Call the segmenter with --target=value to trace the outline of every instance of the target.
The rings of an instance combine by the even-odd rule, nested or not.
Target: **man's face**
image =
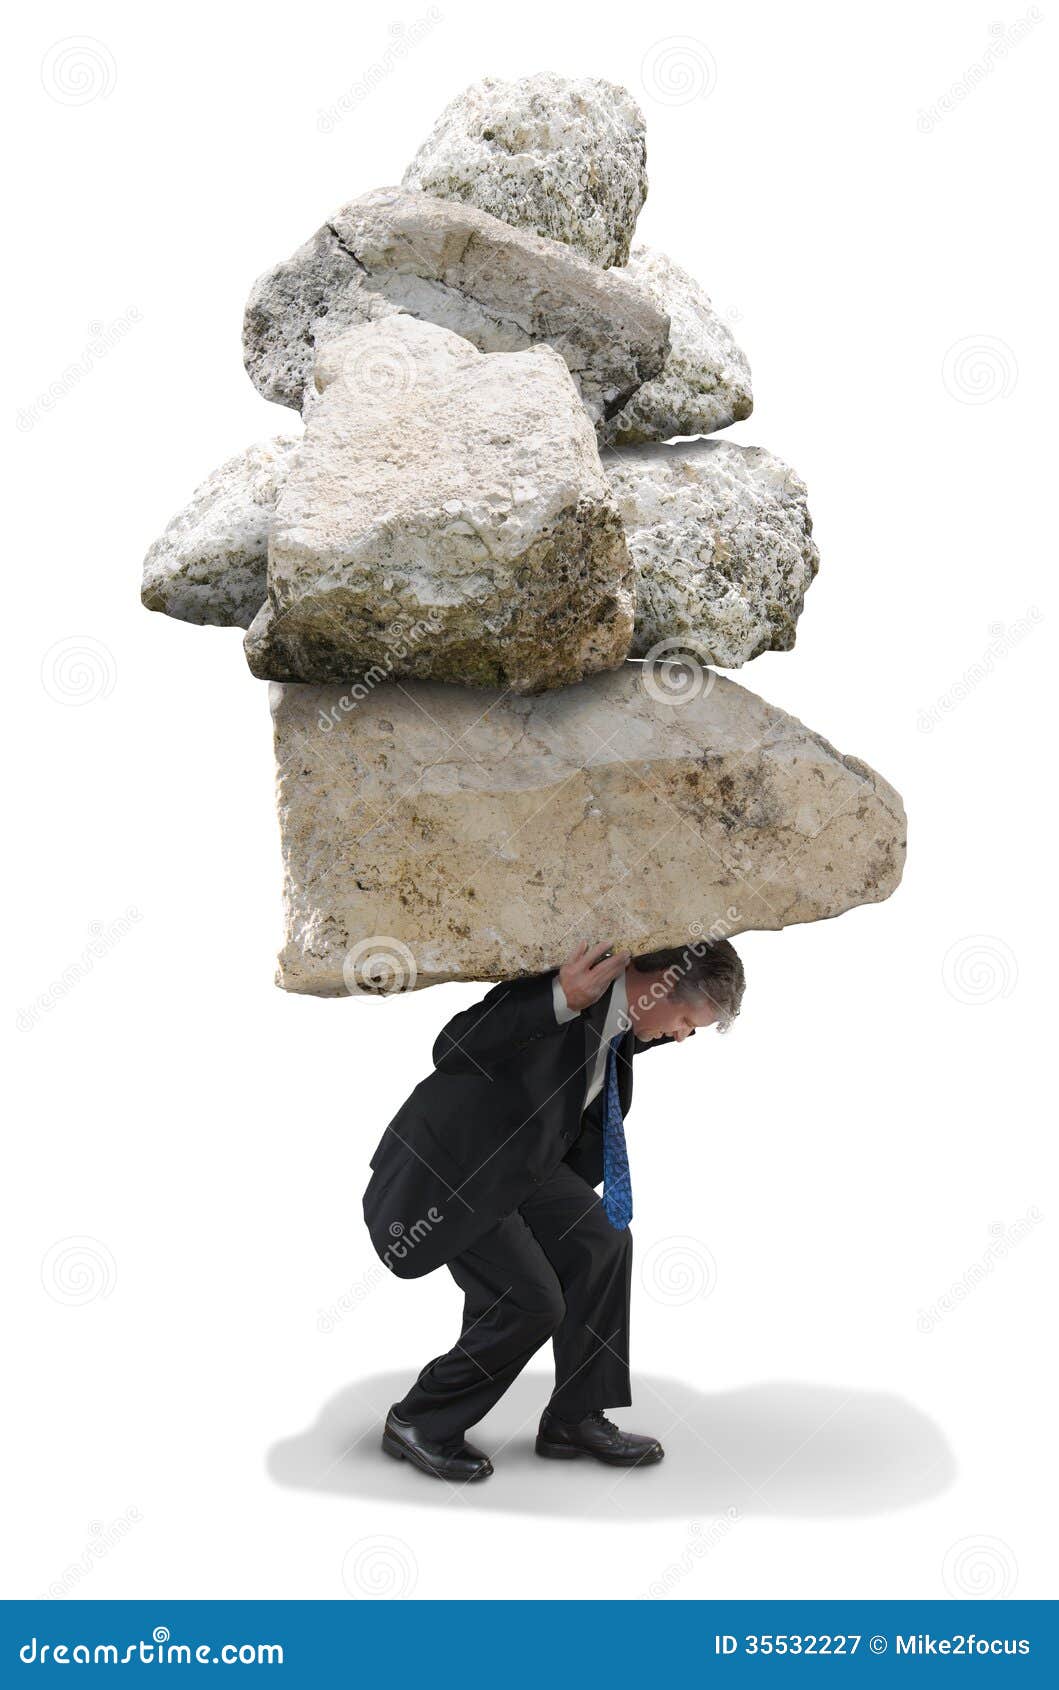
[[[637,1037],[647,1042],[667,1035],[680,1043],[698,1029],[714,1025],[718,1018],[717,1008],[706,995],[697,992],[688,999],[667,991],[663,974],[642,974],[630,968],[627,975],[627,992],[630,1020]]]

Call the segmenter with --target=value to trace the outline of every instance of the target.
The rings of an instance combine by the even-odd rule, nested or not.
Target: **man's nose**
[[[688,1034],[687,1029],[678,1029],[673,1035],[675,1042],[682,1042],[687,1038]]]

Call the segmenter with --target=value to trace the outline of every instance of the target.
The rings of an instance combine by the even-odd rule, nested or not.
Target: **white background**
[[[24,233],[8,271],[24,291],[6,317],[16,465],[5,571],[8,835],[19,853],[4,898],[15,1026],[3,1275],[10,1303],[5,1594],[91,1596],[909,1596],[1047,1594],[1054,1541],[1054,1424],[1044,1386],[1054,1334],[1053,1027],[1044,1002],[1051,981],[1054,548],[1040,521],[1042,487],[1055,479],[1044,119],[1054,91],[1054,18],[1017,33],[1022,4],[499,6],[444,0],[423,41],[395,52],[427,5],[104,5],[37,6],[9,59],[12,186]],[[728,437],[775,450],[806,477],[823,560],[792,653],[764,656],[739,678],[893,780],[911,815],[908,875],[892,902],[826,924],[740,940],[750,982],[739,1028],[641,1062],[629,1138],[637,1193],[633,1427],[666,1437],[664,1466],[632,1475],[534,1462],[531,1419],[548,1391],[544,1359],[478,1434],[498,1463],[488,1484],[456,1495],[376,1454],[377,1419],[417,1367],[454,1338],[459,1304],[448,1277],[381,1283],[358,1210],[369,1153],[402,1096],[425,1071],[436,1028],[477,993],[454,985],[387,1002],[294,999],[271,984],[282,909],[266,689],[246,672],[237,631],[195,629],[142,611],[138,570],[144,549],[207,471],[252,440],[300,426],[256,395],[241,368],[240,315],[250,283],[353,194],[396,180],[442,105],[474,77],[544,69],[624,82],[648,118],[650,193],[639,231],[698,275],[752,361],[756,414]],[[71,101],[54,45],[89,36],[94,98]],[[96,936],[102,953],[65,995],[50,991]]]

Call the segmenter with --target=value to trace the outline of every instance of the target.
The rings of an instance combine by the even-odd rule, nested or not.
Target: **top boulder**
[[[470,86],[446,107],[405,173],[402,186],[441,198],[472,205],[514,226],[570,246],[601,267],[625,264],[636,222],[647,193],[645,124],[641,111],[625,89],[596,78],[568,79],[546,72],[508,81],[490,76]]]

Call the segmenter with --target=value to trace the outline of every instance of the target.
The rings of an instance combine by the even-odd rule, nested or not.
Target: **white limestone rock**
[[[513,352],[542,342],[553,346],[566,361],[594,424],[622,409],[638,387],[661,371],[669,345],[667,315],[620,269],[603,270],[564,245],[512,227],[476,208],[390,187],[363,196],[344,207],[287,261],[258,279],[248,301],[244,321],[244,362],[254,384],[265,398],[299,409],[311,381],[315,348],[349,328],[402,312],[451,330],[485,352]]]
[[[403,177],[403,187],[474,206],[509,224],[571,246],[599,266],[625,264],[638,215],[647,194],[645,123],[642,112],[625,88],[596,78],[569,78],[543,73],[510,80],[488,77],[470,86],[445,108]]]
[[[620,511],[637,575],[637,616],[631,655],[643,656],[660,642],[684,646],[704,663],[736,668],[765,651],[792,649],[805,594],[820,565],[804,483],[792,468],[765,450],[724,441],[702,440],[606,451],[602,459]]]
[[[822,919],[887,898],[901,880],[906,821],[899,796],[883,778],[764,700],[712,672],[674,701],[661,674],[629,662],[616,671],[531,698],[431,684],[272,687],[287,930],[277,982],[290,991],[323,995],[426,986],[449,980],[502,980],[558,967],[578,940],[605,937],[635,952]]]
[[[144,560],[141,595],[145,607],[194,624],[248,627],[265,598],[268,531],[279,493],[302,441],[298,438],[278,437],[253,446],[222,464],[195,491],[190,502],[171,520],[161,537],[152,544]]]
[[[628,445],[712,433],[749,416],[753,406],[751,375],[748,361],[708,297],[692,276],[665,254],[637,242],[623,273],[638,285],[670,319],[670,350],[661,373],[641,386],[621,411],[600,426],[600,439],[607,445]]]
[[[275,679],[353,678],[366,671],[526,690],[561,686],[624,660],[634,618],[633,572],[616,507],[601,467],[593,431],[562,358],[549,346],[487,356],[447,330],[402,314],[326,342],[317,359],[318,402],[309,414],[302,452],[279,498],[272,529],[268,575],[269,603],[246,637],[247,656],[254,674]]]

